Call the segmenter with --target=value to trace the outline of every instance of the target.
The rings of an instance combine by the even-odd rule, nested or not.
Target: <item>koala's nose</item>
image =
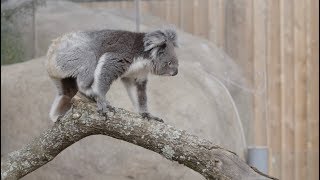
[[[172,74],[172,76],[174,76],[178,74],[178,69],[176,69]]]

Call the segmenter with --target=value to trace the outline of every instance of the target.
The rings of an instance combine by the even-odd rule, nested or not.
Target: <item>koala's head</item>
[[[175,51],[174,51],[177,46],[177,35],[175,31],[170,29],[166,29],[168,30],[159,30],[147,33],[146,34],[143,40],[144,42],[144,51],[148,52],[151,59],[151,72],[156,75],[169,76],[173,76],[177,75],[178,71],[178,60]]]

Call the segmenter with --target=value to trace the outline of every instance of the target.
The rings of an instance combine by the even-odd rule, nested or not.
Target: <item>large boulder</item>
[[[151,76],[148,85],[148,92],[149,108],[151,113],[164,119],[166,123],[212,141],[237,153],[243,158],[246,147],[244,135],[238,111],[232,99],[240,99],[244,107],[248,107],[248,100],[239,89],[225,82],[236,82],[241,85],[246,85],[240,70],[231,59],[226,56],[220,49],[206,41],[179,31],[180,47],[177,51],[180,61],[179,74],[175,77],[161,77]],[[187,179],[205,179],[197,173],[181,165],[167,160],[155,153],[134,145],[105,136],[98,135],[86,138],[76,143],[61,153],[51,162],[28,175],[23,179],[110,179],[119,180],[126,179],[153,180]],[[55,88],[47,75],[44,66],[44,56],[25,62],[1,67],[1,155],[5,154],[20,148],[53,124],[49,119],[48,114],[50,107],[55,95]],[[74,30],[78,30],[106,28],[134,30],[135,23],[132,19],[116,15],[110,11],[99,12],[81,7],[73,3],[48,1],[46,6],[39,10],[37,17],[38,51],[40,55],[44,53],[51,40],[61,34]],[[112,105],[133,111],[131,103],[121,82],[115,81],[107,95]],[[143,30],[151,29],[150,26],[142,26]]]

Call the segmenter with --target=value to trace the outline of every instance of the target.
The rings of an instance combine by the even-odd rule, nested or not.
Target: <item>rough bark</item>
[[[132,143],[158,153],[162,155],[169,160],[176,161],[198,172],[208,179],[276,179],[263,174],[254,168],[251,168],[234,153],[218,146],[207,140],[201,139],[182,130],[178,130],[169,125],[155,121],[149,121],[142,119],[140,115],[135,114],[119,108],[115,108],[115,113],[109,112],[106,117],[102,116],[97,113],[95,104],[86,98],[78,94],[74,97],[72,109],[62,118],[51,127],[30,143],[21,149],[11,153],[1,159],[1,175],[2,179],[18,179],[37,169],[50,161],[66,148],[81,139],[91,135],[101,134],[109,136]]]

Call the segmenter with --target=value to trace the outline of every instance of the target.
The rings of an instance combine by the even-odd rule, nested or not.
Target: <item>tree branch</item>
[[[1,158],[1,175],[2,179],[17,179],[22,177],[42,166],[50,161],[66,148],[76,142],[90,135],[102,134],[132,143],[158,153],[170,160],[176,161],[198,172],[208,179],[276,179],[263,174],[254,168],[251,168],[234,153],[224,149],[206,140],[198,138],[197,136],[191,135],[184,131],[175,129],[174,127],[155,121],[148,121],[141,118],[141,116],[127,111],[123,109],[116,108],[115,114],[109,111],[107,117],[101,116],[96,112],[96,107],[94,103],[78,93],[73,99],[73,105],[71,110],[61,119],[22,149],[12,152],[5,157]]]

